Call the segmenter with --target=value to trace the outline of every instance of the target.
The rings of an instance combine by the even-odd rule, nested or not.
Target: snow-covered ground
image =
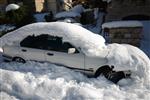
[[[56,35],[64,35],[66,38],[66,34],[68,34],[67,37],[72,37],[71,42],[75,45],[81,46],[81,49],[85,50],[88,56],[92,55],[93,56],[99,56],[101,50],[108,50],[109,54],[107,56],[108,61],[109,59],[109,64],[113,64],[121,68],[130,69],[133,73],[131,79],[125,79],[121,80],[118,84],[114,84],[106,79],[102,76],[95,78],[89,78],[85,75],[81,73],[73,71],[62,66],[58,66],[48,63],[28,62],[24,64],[17,63],[13,62],[9,63],[4,63],[1,59],[0,68],[0,98],[3,100],[135,100],[149,100],[150,96],[150,60],[142,51],[135,47],[128,45],[112,44],[108,45],[104,45],[103,37],[94,34],[86,30],[79,26],[71,24],[57,22],[54,24],[61,29],[59,30],[66,29],[64,34],[60,33]],[[38,32],[42,32],[41,28],[45,28],[44,33],[54,34],[54,31],[50,30],[51,24],[37,23],[39,24],[32,24],[24,27],[8,34],[0,39],[1,46],[5,44],[11,44],[15,39],[19,40],[16,36],[21,38],[28,34],[31,34],[30,31],[34,30],[36,35],[41,34]],[[53,29],[57,27],[56,26],[51,28]],[[82,40],[80,40],[81,38],[82,35]]]
[[[46,63],[29,62],[25,64],[11,63],[1,63],[0,66],[0,77],[1,75],[0,82],[1,89],[0,96],[1,100],[134,100],[132,99],[139,100],[149,100],[150,96],[150,88],[147,87],[142,84],[140,79],[138,80],[122,80],[122,84],[120,81],[120,85],[116,85],[107,80],[103,77],[98,77],[97,79],[93,78],[88,78],[84,75],[80,73],[61,67],[54,65]]]

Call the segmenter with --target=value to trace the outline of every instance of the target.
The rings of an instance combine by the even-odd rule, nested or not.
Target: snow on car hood
[[[150,60],[146,54],[145,56],[145,53],[141,50],[138,48],[131,45],[125,44],[119,44],[113,43],[115,44],[111,44],[107,45],[107,50],[108,48],[109,53],[107,57],[108,61],[109,61],[109,65],[114,65],[116,67],[115,70],[131,70],[132,72],[132,77],[135,78],[140,81],[144,84],[150,88],[150,84],[149,86],[150,80]]]
[[[22,40],[29,35],[35,35],[46,34],[63,37],[64,40],[70,42],[77,47],[80,47],[85,54],[89,56],[105,56],[101,54],[103,53],[99,51],[103,51],[106,46],[105,45],[105,39],[101,36],[93,33],[85,29],[80,26],[68,23],[60,22],[52,22],[50,23],[36,23],[28,25],[25,26],[16,30],[5,35],[1,38],[0,39],[0,47],[7,44],[7,45],[11,45],[16,41],[20,41]]]

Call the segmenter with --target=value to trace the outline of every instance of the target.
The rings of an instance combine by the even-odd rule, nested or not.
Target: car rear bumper
[[[4,61],[8,62],[11,61],[12,61],[13,57],[9,56],[5,54],[2,55]]]

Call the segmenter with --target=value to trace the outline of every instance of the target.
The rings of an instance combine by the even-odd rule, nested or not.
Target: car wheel
[[[13,61],[21,63],[25,63],[25,60],[24,59],[19,57],[15,57],[14,59],[13,57]]]
[[[109,67],[109,65],[103,65],[105,66],[101,66],[96,72],[94,76],[96,78],[101,75],[105,75],[109,72],[112,71],[113,67]]]

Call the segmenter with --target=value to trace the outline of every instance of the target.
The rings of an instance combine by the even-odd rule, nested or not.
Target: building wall
[[[113,1],[109,4],[108,5],[106,19],[105,18],[106,22],[110,21],[119,20],[123,20],[121,19],[127,16],[134,15],[143,15],[150,16],[150,0],[111,0]]]

